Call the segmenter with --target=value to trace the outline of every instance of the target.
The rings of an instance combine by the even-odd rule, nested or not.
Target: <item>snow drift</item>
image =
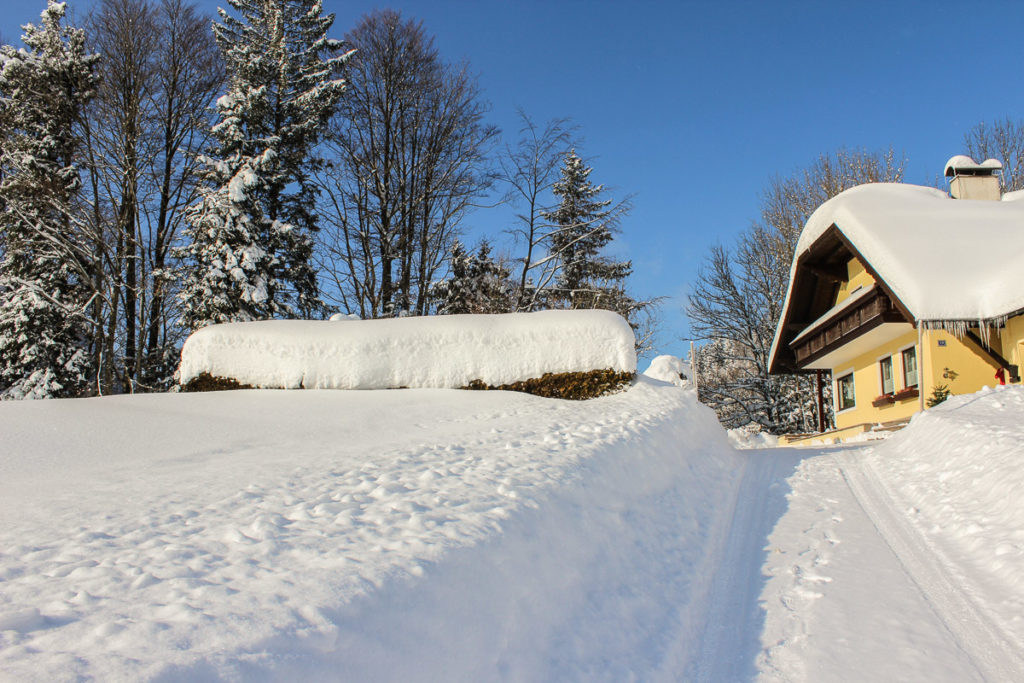
[[[688,381],[685,374],[689,369],[681,358],[669,355],[659,355],[653,359],[648,367],[643,374],[654,379],[670,383],[682,387],[688,386]]]
[[[523,394],[425,389],[402,391],[240,391],[0,404],[0,671],[12,680],[572,680],[673,678],[700,632],[711,576],[737,487],[738,462],[712,412],[697,404],[691,392],[641,377],[629,391],[586,402],[551,401]]]
[[[964,582],[978,588],[975,598],[1020,642],[1024,642],[1024,624],[1019,617],[1024,613],[1024,498],[1019,494],[1024,488],[1024,387],[1001,387],[995,390],[985,389],[976,394],[952,397],[938,406],[915,416],[908,427],[872,450],[871,462],[895,499],[903,503],[914,524],[942,558],[956,558],[948,567],[952,572],[966,571],[972,579]]]
[[[631,373],[637,369],[633,332],[625,320],[611,311],[583,310],[491,315],[459,315],[355,321],[265,321],[214,325],[199,330],[189,337],[183,348],[179,379],[183,385],[204,373],[261,388],[351,389],[420,388],[461,388],[476,380],[493,387],[540,377],[546,373],[584,372],[607,369]]]

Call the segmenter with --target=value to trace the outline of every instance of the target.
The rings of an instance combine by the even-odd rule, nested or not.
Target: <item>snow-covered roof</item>
[[[928,321],[957,320],[991,320],[1024,309],[1024,283],[1019,260],[1024,248],[1024,193],[1007,193],[1001,201],[954,200],[940,190],[911,184],[864,184],[843,192],[820,206],[809,219],[798,242],[790,282],[800,257],[834,224],[916,319]]]
[[[797,243],[786,297],[770,355],[774,367],[792,299],[796,272],[813,247],[834,226],[915,321],[933,322],[954,321],[994,321],[1024,309],[1024,287],[1019,260],[1024,250],[1024,191],[1005,193],[1000,201],[956,200],[939,189],[908,184],[876,183],[853,187],[825,202],[811,215]]]

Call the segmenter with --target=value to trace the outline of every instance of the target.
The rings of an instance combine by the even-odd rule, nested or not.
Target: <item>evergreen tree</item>
[[[217,101],[218,123],[212,128],[216,148],[204,160],[202,199],[189,212],[191,245],[182,252],[192,259],[182,295],[184,325],[193,329],[208,323],[315,314],[323,311],[311,262],[313,233],[318,229],[314,206],[316,192],[309,176],[318,163],[314,153],[324,127],[341,97],[345,81],[338,75],[348,54],[340,52],[341,42],[325,37],[335,17],[323,14],[320,0],[227,0],[241,19],[219,10],[221,22],[214,24],[215,37],[223,56],[229,80],[228,92]]]
[[[457,239],[452,246],[450,261],[451,276],[435,285],[433,294],[438,303],[438,314],[497,313],[509,312],[514,309],[514,286],[510,279],[510,271],[503,262],[494,260],[490,255],[490,246],[486,240],[482,241],[476,254],[468,252]]]
[[[5,244],[0,269],[0,398],[46,398],[79,395],[87,386],[89,367],[87,349],[89,326],[85,313],[92,289],[89,280],[92,266],[86,241],[74,214],[74,204],[81,185],[77,160],[80,141],[75,128],[96,87],[95,56],[86,53],[84,31],[62,25],[66,5],[50,0],[39,25],[25,25],[24,51],[5,45],[0,50],[0,167],[3,175],[0,184],[0,233]]]
[[[623,202],[614,206],[611,200],[601,198],[604,186],[592,184],[589,178],[592,168],[586,166],[573,149],[566,155],[559,180],[553,184],[553,192],[561,201],[554,210],[543,214],[544,218],[553,224],[554,230],[550,238],[550,255],[559,261],[560,266],[551,295],[553,301],[569,308],[602,308],[617,311],[625,315],[638,305],[624,293],[623,284],[631,272],[631,261],[615,261],[601,253],[611,241],[618,221],[628,208]]]

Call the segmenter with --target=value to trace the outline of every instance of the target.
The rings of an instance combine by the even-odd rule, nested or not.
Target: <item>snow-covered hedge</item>
[[[547,373],[585,372],[606,369],[631,373],[637,370],[633,331],[622,317],[609,311],[589,310],[490,315],[459,315],[356,321],[266,321],[215,325],[197,330],[183,346],[180,380],[183,385],[204,374],[262,388],[352,389],[419,388],[461,388],[475,381],[496,387],[539,377]]]

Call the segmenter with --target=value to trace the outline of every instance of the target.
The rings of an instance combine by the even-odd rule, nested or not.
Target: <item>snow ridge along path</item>
[[[864,460],[863,453],[846,451],[834,455],[843,477],[861,507],[937,616],[942,621],[964,653],[968,656],[984,679],[992,681],[1024,680],[1024,660],[1010,637],[998,627],[950,577],[944,568],[946,560],[918,534],[903,514],[899,512],[869,463]]]

